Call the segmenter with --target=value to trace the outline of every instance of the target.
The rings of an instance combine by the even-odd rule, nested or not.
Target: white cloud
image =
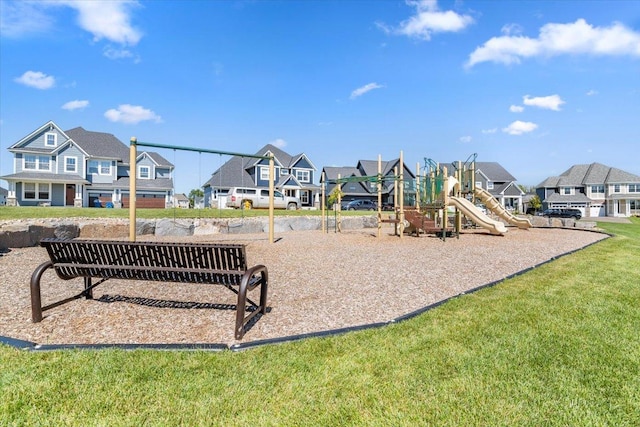
[[[470,136],[464,136],[460,137],[460,142],[465,143],[470,143],[472,141],[472,137]]]
[[[277,139],[269,142],[269,144],[270,144],[278,148],[283,148],[287,145],[286,141],[280,138]]]
[[[146,109],[141,106],[135,106],[128,104],[122,104],[116,109],[111,109],[105,112],[104,115],[107,119],[113,122],[118,122],[128,124],[136,124],[142,121],[154,121],[158,123],[162,122],[161,117],[155,114],[152,110]]]
[[[405,1],[408,5],[416,8],[415,14],[408,19],[401,22],[397,28],[390,27],[382,23],[377,24],[382,30],[389,34],[397,34],[424,40],[430,40],[433,33],[450,32],[457,32],[462,30],[474,22],[473,18],[468,15],[462,15],[450,10],[448,11],[440,11],[435,0],[422,0],[418,1]]]
[[[14,79],[15,82],[20,83],[27,86],[42,90],[49,89],[55,86],[55,78],[38,71],[26,71],[23,75],[19,77]]]
[[[530,122],[514,121],[507,127],[502,129],[503,132],[512,135],[519,135],[531,132],[535,130],[538,126],[537,124]]]
[[[575,55],[579,54],[596,55],[640,56],[640,33],[634,31],[617,22],[608,27],[595,27],[589,24],[583,19],[579,19],[573,23],[562,24],[550,23],[541,27],[537,38],[531,38],[519,35],[506,35],[492,38],[476,49],[470,55],[465,67],[469,68],[481,62],[492,62],[506,64],[519,64],[523,58],[540,56]]]
[[[50,9],[65,7],[71,8],[78,13],[77,24],[84,30],[92,34],[94,41],[105,40],[125,46],[132,46],[137,44],[142,37],[142,32],[134,27],[131,23],[132,9],[139,6],[138,0],[112,0],[106,1],[88,0],[10,1],[2,0],[2,12],[0,16],[0,27],[3,36],[16,37],[22,37],[30,34],[45,33],[55,28],[63,28],[68,24],[64,22],[56,22],[54,14],[49,13]]]
[[[3,37],[10,37],[17,38],[32,34],[43,33],[49,30],[53,26],[54,20],[43,11],[41,3],[22,1],[11,2],[11,1],[2,0],[2,6],[0,16],[0,31]]]
[[[129,0],[89,1],[66,0],[58,3],[75,9],[78,13],[78,23],[81,28],[93,34],[95,42],[104,39],[123,45],[136,45],[142,37],[142,33],[131,25],[131,8],[139,5],[137,1]]]
[[[588,96],[593,96],[598,94],[598,91],[594,90],[590,90],[585,94]]]
[[[544,97],[531,97],[528,95],[523,96],[523,103],[529,106],[533,106],[544,109],[548,109],[556,111],[560,111],[560,105],[566,103],[560,97],[558,94]]]
[[[83,109],[87,107],[89,105],[89,101],[85,100],[73,100],[75,101],[70,101],[66,103],[62,106],[62,110],[63,109],[71,111],[79,109]]]
[[[498,129],[496,128],[493,128],[489,129],[485,129],[481,131],[484,134],[492,134],[496,133]]]
[[[385,87],[376,83],[370,83],[363,86],[352,91],[351,96],[350,94],[350,99],[354,99],[372,90],[373,90]]]
[[[509,109],[512,112],[516,113],[520,113],[524,111],[524,107],[515,105],[511,105]]]

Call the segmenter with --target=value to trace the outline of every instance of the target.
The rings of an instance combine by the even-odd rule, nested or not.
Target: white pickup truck
[[[241,187],[231,187],[226,198],[226,207],[239,208],[249,209],[256,208],[269,208],[269,189]],[[294,197],[284,196],[280,191],[274,190],[274,208],[279,209],[284,209],[295,210],[301,208],[301,203],[299,198]]]

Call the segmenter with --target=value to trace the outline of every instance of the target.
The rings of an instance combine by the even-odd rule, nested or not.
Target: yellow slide
[[[496,198],[491,195],[488,191],[482,188],[476,187],[475,190],[475,195],[485,204],[486,208],[493,212],[495,214],[509,223],[518,227],[519,228],[524,229],[532,227],[531,223],[528,219],[516,217],[505,209]]]
[[[489,217],[481,211],[471,202],[465,198],[457,197],[448,197],[448,204],[457,208],[466,216],[478,225],[488,230],[495,235],[503,235],[508,231],[506,227],[502,222],[494,220]]]

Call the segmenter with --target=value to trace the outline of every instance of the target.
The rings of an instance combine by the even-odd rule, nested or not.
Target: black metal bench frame
[[[87,300],[93,298],[93,289],[110,278],[130,280],[138,280],[223,285],[237,294],[236,318],[234,334],[236,339],[242,339],[247,323],[259,314],[266,314],[268,275],[267,268],[261,264],[247,269],[245,246],[240,244],[170,243],[166,242],[140,242],[46,238],[41,240],[40,245],[47,249],[50,259],[36,268],[31,277],[31,295],[32,321],[36,323],[42,320],[43,312],[84,296]],[[46,306],[42,306],[40,281],[44,273],[51,267],[60,279],[67,280],[82,277],[84,281],[84,290],[79,294],[53,303]],[[248,298],[247,293],[260,286],[258,305]],[[252,310],[246,316],[247,302]],[[92,279],[100,279],[93,284]]]

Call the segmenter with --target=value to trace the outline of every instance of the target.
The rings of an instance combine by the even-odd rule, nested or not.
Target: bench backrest
[[[75,240],[47,238],[41,240],[40,245],[46,248],[56,273],[62,278],[87,277],[135,279],[160,281],[238,284],[247,268],[245,246],[240,244],[215,244],[191,243],[110,241],[94,240]]]

